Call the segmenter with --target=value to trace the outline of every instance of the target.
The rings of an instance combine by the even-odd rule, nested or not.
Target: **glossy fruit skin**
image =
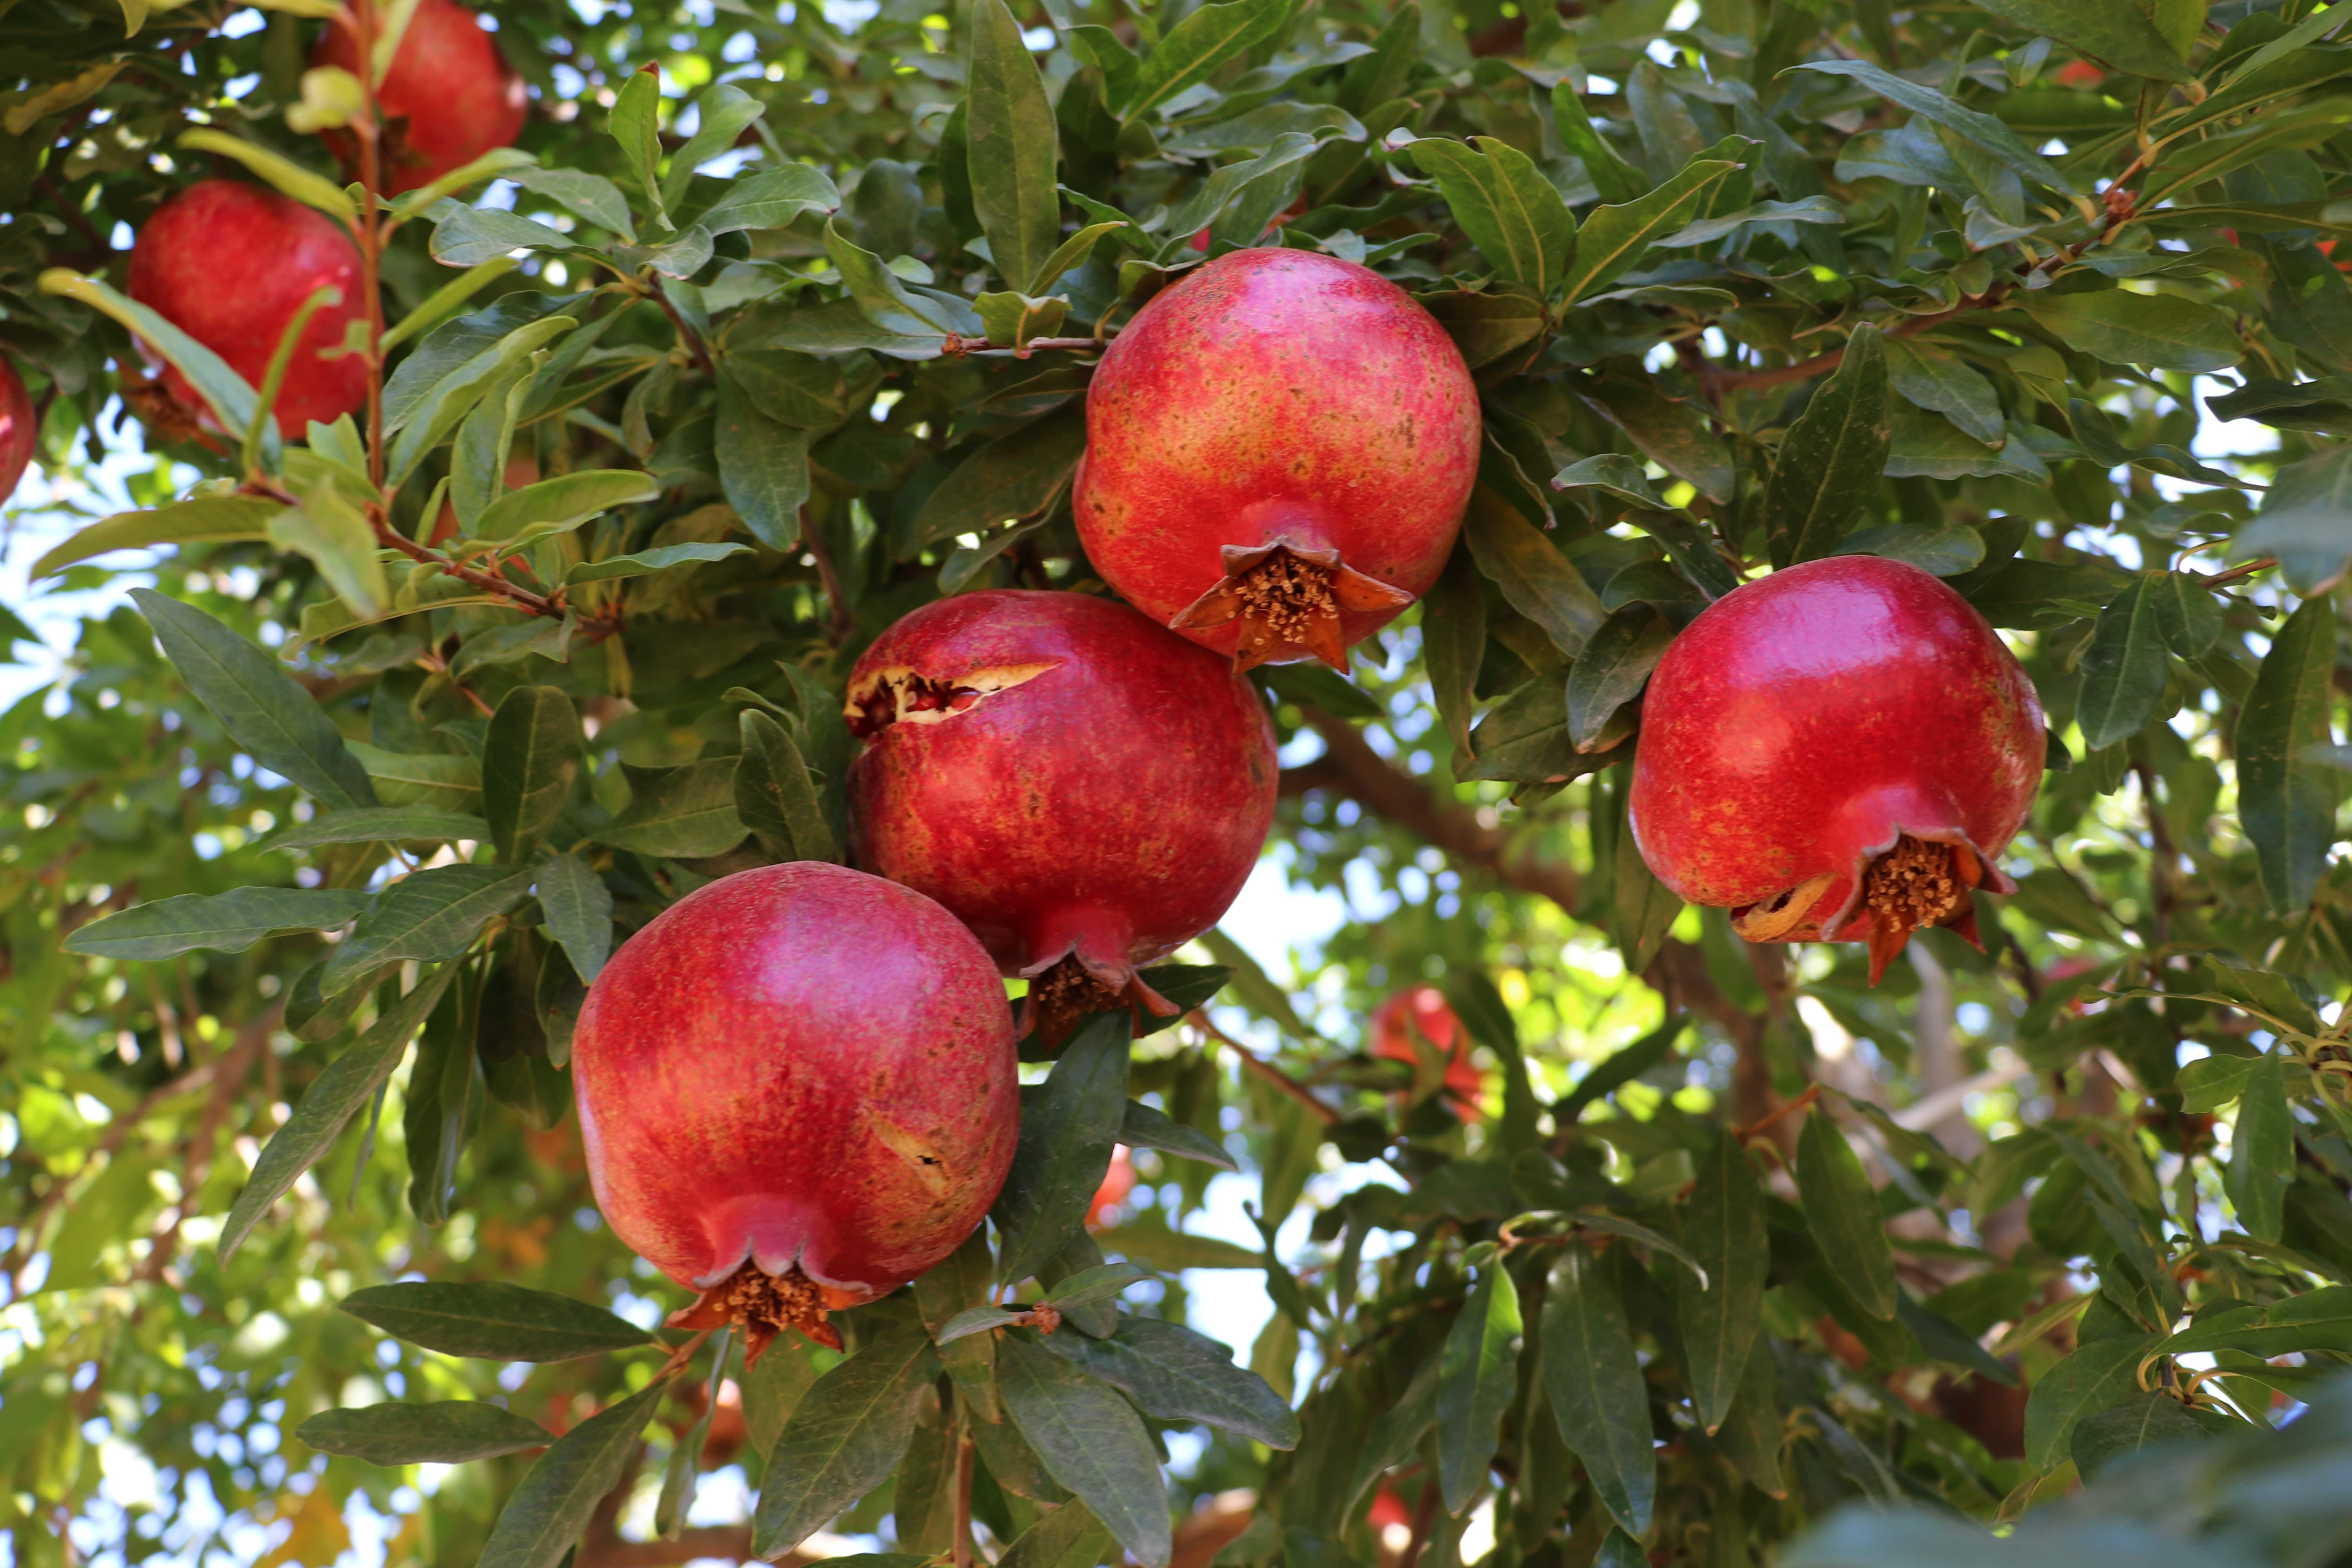
[[[1000,1191],[1013,1155],[1019,1113],[1013,1040],[1003,985],[986,954],[951,915],[912,890],[839,866],[802,861],[740,872],[694,891],[657,916],[614,953],[590,989],[578,1022],[572,1063],[593,1188],[617,1236],[678,1284],[698,1289],[722,1282],[748,1258],[772,1276],[793,1268],[857,1300],[883,1294],[936,1264],[971,1234]]]
[[[936,899],[970,926],[1006,974],[1037,975],[1072,953],[1113,988],[1217,921],[1245,882],[1271,824],[1279,777],[1272,728],[1255,690],[1224,661],[1108,599],[1072,593],[1008,590],[976,592],[927,605],[895,624],[863,654],[852,674],[853,728],[872,730],[849,772],[850,831],[858,864]],[[939,721],[873,723],[855,702],[892,670],[953,683],[982,670],[1044,669]]]
[[[1224,578],[1222,548],[1262,546],[1284,538],[1318,550],[1337,549],[1345,565],[1418,597],[1441,575],[1476,476],[1480,424],[1478,394],[1458,350],[1434,319],[1400,288],[1368,269],[1319,253],[1271,247],[1235,250],[1205,264],[1150,300],[1106,351],[1087,394],[1088,440],[1073,500],[1087,556],[1115,591],[1164,626]],[[1358,642],[1398,614],[1397,608],[1342,613],[1343,641]],[[1234,653],[1238,629],[1232,622],[1185,633],[1216,652]]]
[[[2045,722],[2032,680],[1985,620],[1946,584],[1916,567],[1885,559],[1851,555],[1798,564],[1741,586],[1704,611],[1675,641],[1652,677],[1644,700],[1631,796],[1631,823],[1643,859],[1665,885],[1689,902],[1737,910],[1770,900],[1817,878],[1831,878],[1805,916],[1774,940],[1862,940],[1867,933],[1857,889],[1863,870],[1903,837],[1971,848],[1984,861],[1988,888],[2011,890],[1994,860],[2024,822],[2044,766]]]
[[[1118,1209],[1136,1186],[1137,1174],[1127,1145],[1116,1144],[1105,1176],[1090,1203],[1084,1222],[1085,1228],[1091,1231],[1100,1228],[1107,1223],[1107,1211]]]
[[[1464,1120],[1476,1120],[1485,1079],[1469,1058],[1470,1038],[1442,992],[1433,985],[1418,985],[1395,993],[1376,1007],[1368,1023],[1372,1054],[1378,1059],[1397,1061],[1416,1068],[1420,1059],[1413,1036],[1417,1035],[1447,1059],[1441,1090],[1449,1108]]]
[[[420,0],[378,92],[379,111],[386,126],[381,188],[394,195],[420,187],[496,148],[511,144],[521,132],[529,110],[526,86],[472,11],[450,0]],[[313,51],[310,63],[357,72],[357,47],[350,32],[331,24]],[[327,132],[324,137],[343,163],[348,178],[358,178],[357,142],[348,132]]]
[[[35,454],[39,415],[18,372],[11,361],[0,356],[0,501],[11,497]]]
[[[312,315],[298,342],[273,411],[281,437],[299,440],[309,421],[327,423],[365,406],[368,373],[358,354],[320,360],[319,352],[341,346],[347,323],[366,315],[361,257],[347,234],[329,217],[287,196],[237,181],[207,180],[184,189],[163,204],[137,235],[128,269],[129,293],[212,350],[249,384],[258,389],[285,327],[313,291],[329,284],[341,291],[341,303],[324,305]],[[162,378],[173,401],[211,426],[208,406],[174,369]]]

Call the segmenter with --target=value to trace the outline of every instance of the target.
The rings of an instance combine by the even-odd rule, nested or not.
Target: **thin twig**
[[[820,585],[829,603],[828,622],[829,639],[837,647],[845,642],[855,631],[855,615],[845,597],[840,578],[808,506],[803,503],[799,511],[801,547],[812,559],[819,574]]]
[[[1187,1021],[1232,1049],[1244,1067],[1311,1110],[1325,1125],[1334,1125],[1342,1120],[1341,1113],[1315,1096],[1310,1089],[1218,1028],[1202,1011],[1196,1010],[1187,1016]]]
[[[1419,1559],[1428,1542],[1441,1489],[1434,1476],[1423,1479],[1423,1492],[1415,1507],[1410,1541],[1398,1560],[1396,1568],[1416,1568]]]
[[[1793,1113],[1812,1107],[1820,1099],[1821,1086],[1816,1084],[1810,1086],[1799,1095],[1784,1102],[1757,1121],[1734,1130],[1738,1140],[1744,1145]]]
[[[956,1468],[953,1500],[952,1568],[972,1568],[971,1494],[973,1481],[975,1443],[969,1427],[969,1415],[959,1412]]]
[[[715,381],[717,374],[714,362],[707,345],[700,335],[684,317],[656,281],[649,286],[648,291],[668,318],[680,340],[686,344],[701,370]]]

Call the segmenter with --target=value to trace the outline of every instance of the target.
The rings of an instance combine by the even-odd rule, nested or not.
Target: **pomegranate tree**
[[[1749,942],[1867,941],[1874,984],[1917,928],[1945,925],[1978,945],[1971,888],[2014,890],[1996,858],[2026,818],[2045,761],[2043,716],[2031,679],[1985,621],[1945,583],[1907,563],[1856,555],[1801,563],[1740,587],[1704,611],[1673,644],[1653,675],[1644,703],[1631,797],[1632,824],[1643,859],[1666,886],[1689,902],[1730,909],[1733,927]]]
[[[1115,590],[1150,616],[1244,666],[1313,656],[1344,671],[1347,647],[1375,631],[1430,588],[1441,574],[1476,475],[1480,433],[1479,397],[1460,353],[1440,325],[1400,288],[1366,268],[1315,252],[1255,247],[1213,259],[1150,300],[1106,351],[1087,394],[1088,442],[1074,490],[1076,521],[1088,559]]]
[[[923,606],[886,631],[856,664],[848,692],[849,726],[866,742],[848,774],[852,839],[861,864],[936,899],[971,927],[1004,972],[1033,979],[1024,1022],[1055,1041],[1077,1017],[1116,997],[1166,1016],[1175,1009],[1137,976],[1137,967],[1166,955],[1216,922],[1243,887],[1271,824],[1278,772],[1271,727],[1256,692],[1225,661],[1109,600],[1068,593],[1005,590],[971,594]]]
[[[15,490],[35,452],[39,415],[19,374],[10,361],[0,355],[0,500],[5,500]]]
[[[129,293],[211,350],[257,389],[287,325],[312,293],[324,285],[340,289],[341,300],[315,310],[298,340],[273,410],[281,435],[299,440],[308,422],[328,423],[364,406],[369,382],[361,354],[321,355],[343,345],[347,324],[366,316],[361,258],[346,232],[325,216],[287,196],[228,180],[205,180],[163,202],[138,234],[128,268]],[[175,370],[165,369],[160,383],[165,400],[141,408],[142,416],[171,436],[184,436],[211,420],[205,402]]]
[[[505,60],[474,13],[452,0],[419,0],[378,90],[380,186],[388,195],[415,189],[517,138],[524,123],[528,106],[524,80]],[[312,55],[312,67],[332,66],[358,73],[356,39],[345,25],[330,24]],[[351,178],[359,178],[358,142],[347,131],[323,132]]]
[[[572,1062],[592,1183],[604,1214],[622,1240],[700,1299],[671,1321],[689,1329],[740,1323],[754,1354],[787,1326],[838,1349],[826,1312],[878,1298],[931,1267],[968,1237],[1001,1189],[1014,1152],[1018,1114],[1013,1043],[1002,984],[984,951],[946,910],[911,889],[832,864],[793,863],[741,872],[701,888],[667,909],[626,942],[597,976],[580,1014]]]

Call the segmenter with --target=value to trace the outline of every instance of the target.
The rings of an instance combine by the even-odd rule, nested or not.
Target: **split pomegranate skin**
[[[5,500],[13,494],[35,453],[39,415],[19,374],[11,361],[0,356],[0,500]]]
[[[393,195],[420,187],[496,148],[511,144],[521,132],[529,108],[526,86],[472,11],[452,0],[420,0],[376,95],[382,125],[379,151],[382,190]],[[312,67],[336,66],[356,74],[358,52],[353,36],[342,26],[330,24],[311,55]],[[358,178],[358,142],[347,131],[322,133],[352,178]]]
[[[1164,1015],[1174,1010],[1135,974],[1216,922],[1245,882],[1272,822],[1279,773],[1271,726],[1257,693],[1226,661],[1108,599],[1071,593],[1008,590],[972,593],[922,606],[886,631],[857,661],[849,684],[848,722],[866,743],[848,773],[851,837],[859,864],[936,899],[971,929],[1005,973],[1033,978],[1029,1023],[1058,1039],[1061,1026],[1118,997]]]
[[[2045,763],[2045,722],[2032,680],[1984,619],[1948,585],[1916,566],[1853,555],[1801,563],[1741,586],[1701,613],[1673,644],[1652,677],[1644,700],[1631,797],[1633,832],[1649,868],[1685,901],[1731,910],[1733,927],[1750,942],[1868,941],[1874,984],[1916,928],[1941,924],[1977,942],[1971,888],[2014,890],[1996,858],[2024,822]]]
[[[1459,351],[1433,318],[1399,287],[1368,269],[1319,253],[1272,247],[1237,250],[1210,261],[1153,298],[1107,349],[1087,394],[1088,442],[1073,492],[1076,521],[1087,557],[1113,589],[1150,616],[1244,666],[1315,657],[1344,671],[1347,647],[1371,634],[1430,588],[1443,571],[1476,477],[1481,426],[1477,392]]]
[[[362,258],[349,236],[330,218],[291,198],[233,180],[205,180],[178,193],[162,205],[138,233],[128,268],[129,293],[214,352],[257,390],[285,328],[310,296],[323,285],[340,289],[341,300],[314,311],[296,343],[273,411],[280,435],[300,440],[310,421],[330,423],[365,405],[368,380],[365,360],[358,353],[321,359],[320,352],[341,347],[348,323],[366,315]],[[170,405],[138,408],[152,426],[179,416],[171,436],[181,437],[211,420],[207,406],[176,370],[165,369],[160,381]]]
[[[1013,1156],[1019,1113],[1013,1040],[1002,982],[980,943],[945,910],[909,889],[836,865],[798,862],[740,872],[696,890],[658,915],[614,953],[588,992],[574,1037],[572,1068],[591,1180],[604,1215],[621,1239],[700,1300],[671,1321],[689,1329],[739,1323],[756,1352],[786,1326],[838,1347],[825,1312],[877,1298],[932,1267],[969,1237],[1000,1191]]]

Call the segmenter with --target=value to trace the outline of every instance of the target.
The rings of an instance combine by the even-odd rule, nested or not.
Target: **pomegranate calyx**
[[[669,1315],[664,1326],[697,1331],[733,1325],[744,1335],[746,1366],[753,1363],[783,1329],[796,1330],[814,1342],[837,1352],[844,1347],[840,1332],[827,1322],[830,1309],[856,1304],[848,1293],[811,1281],[796,1263],[781,1276],[770,1274],[748,1259],[735,1273],[704,1291],[693,1304]]]
[[[1070,952],[1033,978],[1016,1026],[1016,1035],[1025,1037],[1034,1033],[1047,1049],[1058,1048],[1088,1016],[1124,1008],[1164,1017],[1175,1016],[1181,1010],[1147,984],[1130,966],[1105,975],[1102,964],[1089,964],[1078,952]]]
[[[1398,611],[1414,603],[1414,595],[1345,565],[1337,548],[1307,548],[1285,537],[1265,546],[1223,546],[1220,555],[1226,575],[1168,623],[1174,631],[1201,629],[1237,620],[1242,624],[1234,655],[1237,668],[1246,670],[1276,657],[1286,644],[1301,647],[1342,675],[1348,668],[1340,612]]]
[[[951,677],[930,677],[910,668],[894,667],[873,671],[852,684],[844,708],[845,717],[854,735],[867,740],[897,722],[938,723],[967,711],[985,699],[1029,681],[1058,666],[1050,660],[970,671]]]
[[[1916,930],[1937,926],[1949,927],[1981,951],[1982,943],[1977,931],[1971,889],[1984,882],[1990,866],[1971,846],[1928,840],[1903,833],[1893,847],[1872,860],[1860,879],[1859,897],[1869,921],[1870,981],[1874,985]]]

